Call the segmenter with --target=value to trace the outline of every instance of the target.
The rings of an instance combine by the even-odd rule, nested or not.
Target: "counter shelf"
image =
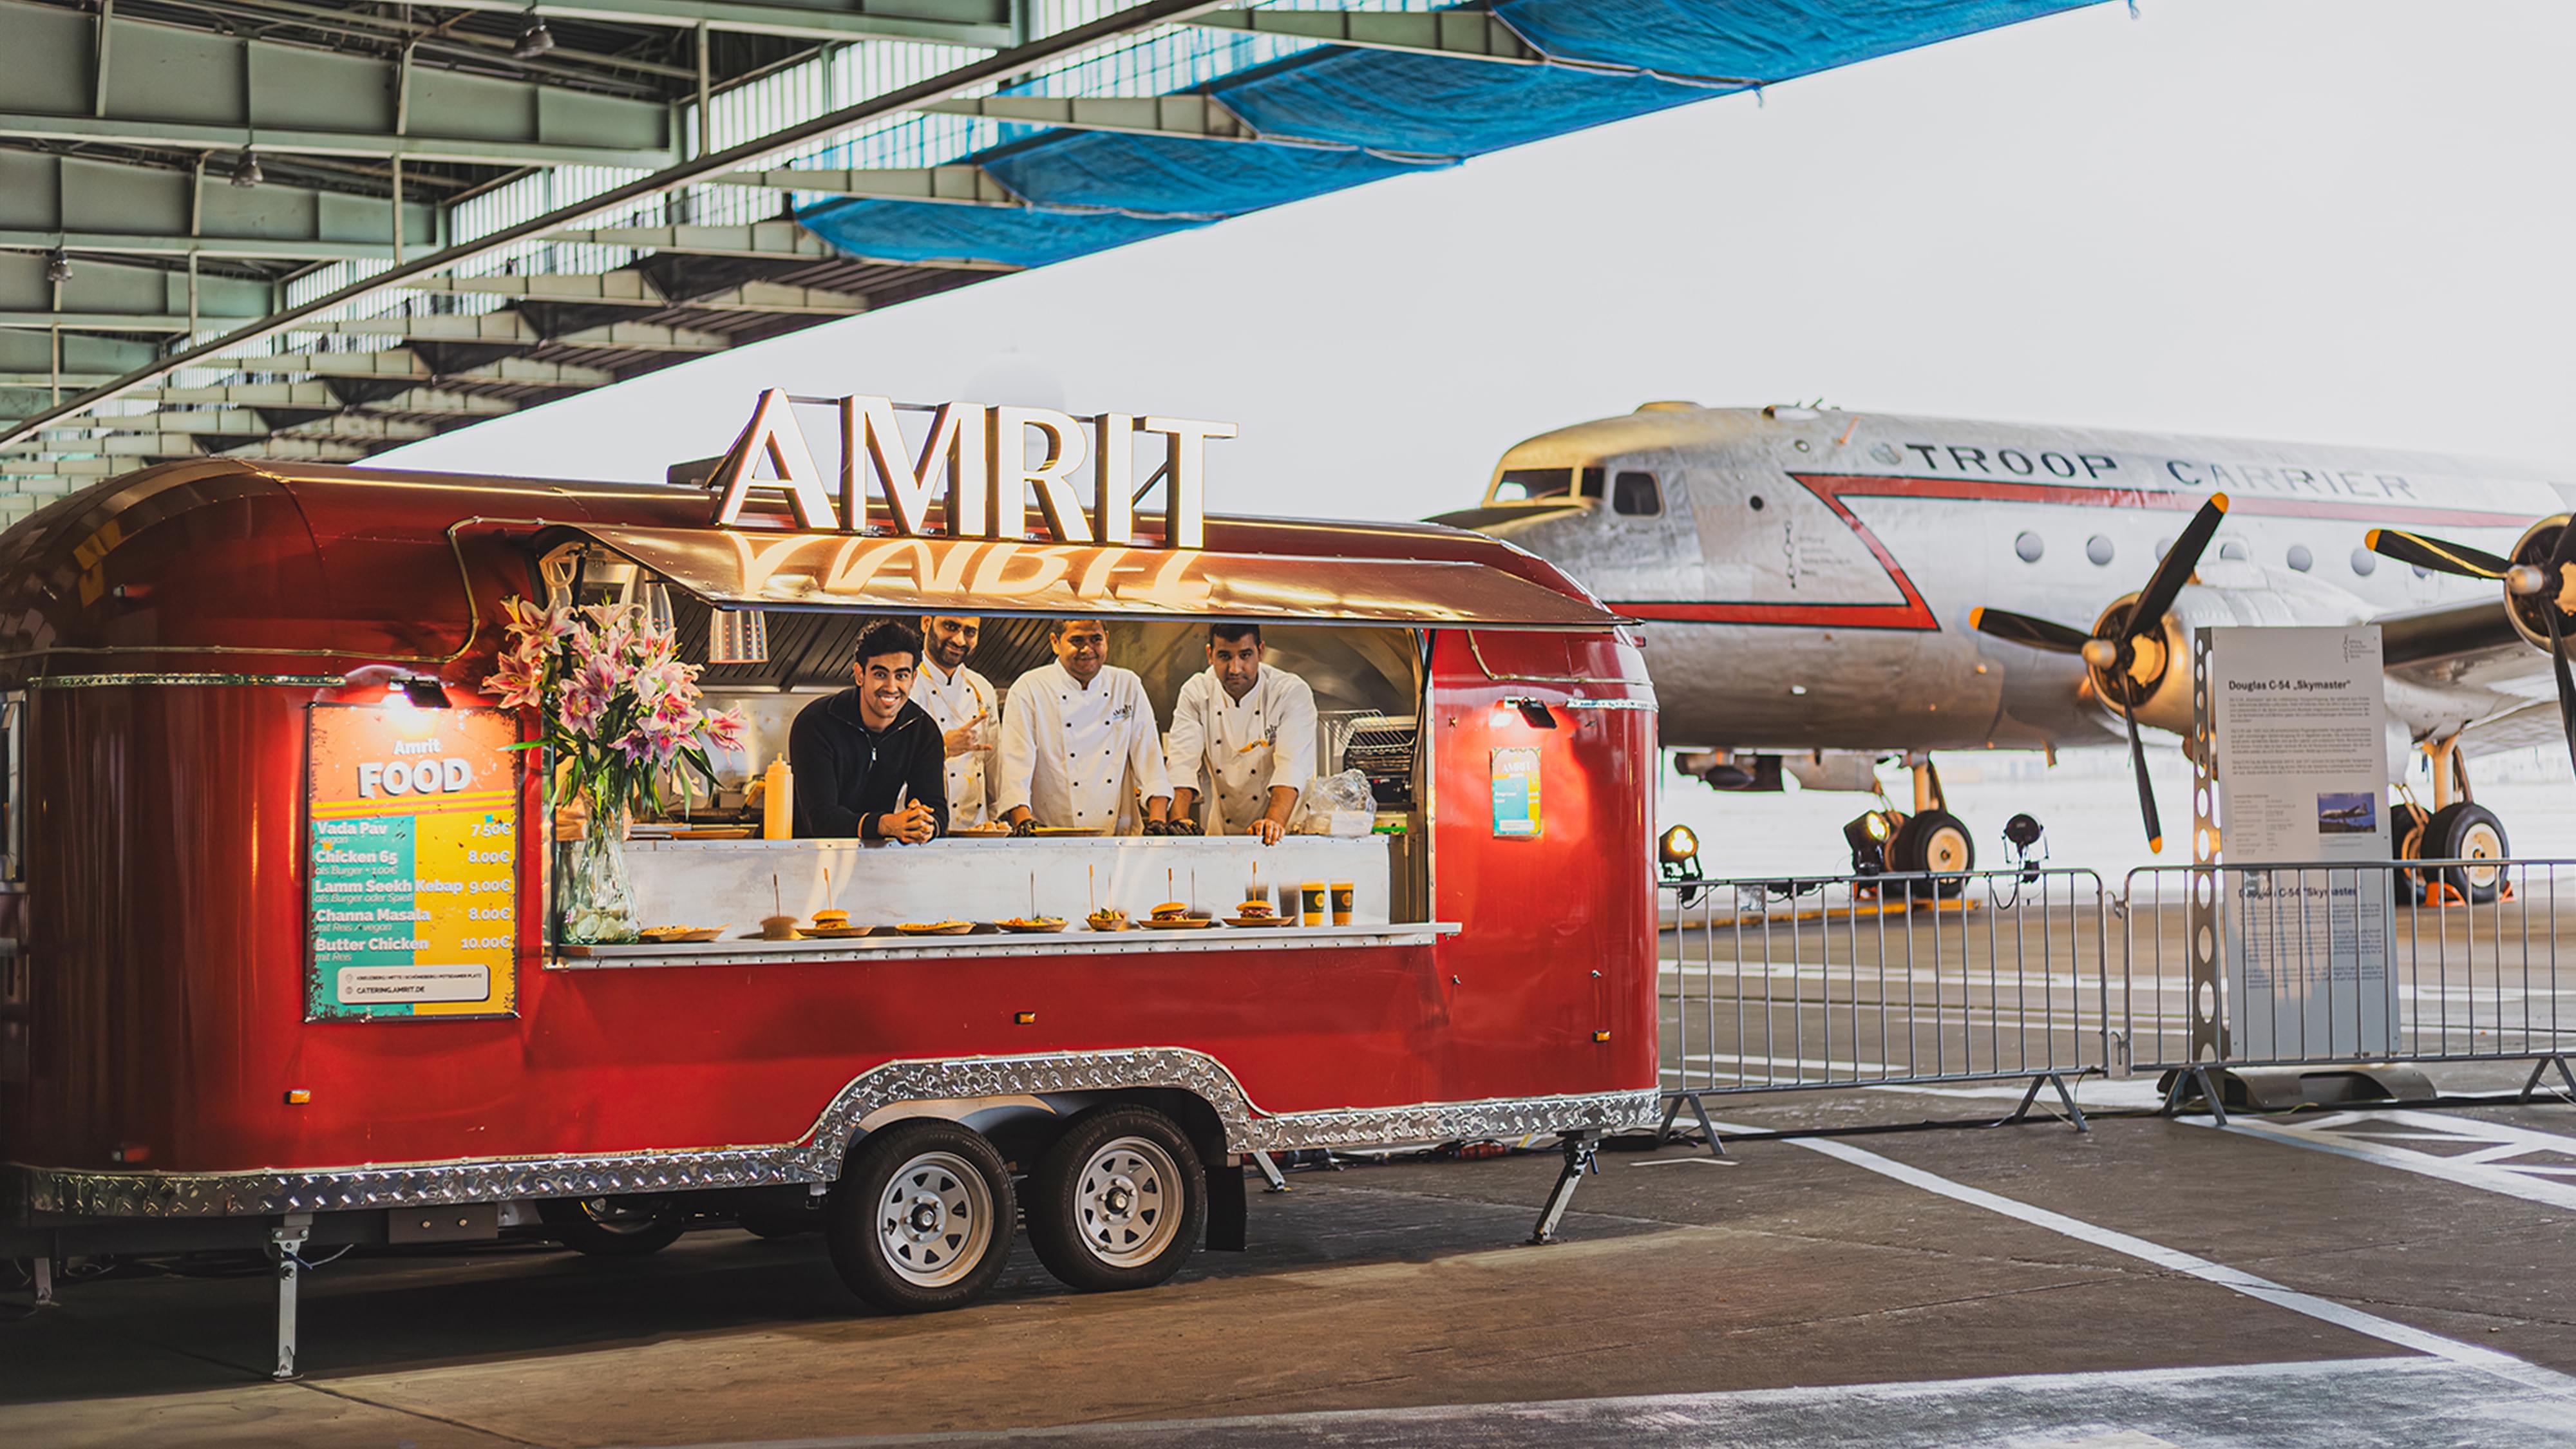
[[[686,841],[637,839],[626,847],[637,924],[726,927],[725,938],[710,942],[581,947],[559,944],[551,954],[560,965],[653,964],[1007,954],[1048,955],[1175,949],[1299,948],[1428,942],[1438,926],[1391,921],[1390,837],[1290,836],[1268,847],[1250,837],[944,838],[912,846],[842,839]],[[1094,905],[1119,908],[1139,922],[1159,903],[1178,899],[1216,916],[1229,916],[1249,891],[1257,872],[1264,895],[1293,920],[1296,888],[1305,881],[1350,881],[1355,887],[1351,926],[1250,928],[1089,932],[1081,924]],[[846,911],[854,927],[959,919],[984,924],[1031,914],[1034,882],[1035,912],[1068,920],[1065,933],[850,937],[770,942],[755,939],[762,918],[786,913],[805,923],[824,908]]]
[[[922,959],[926,958],[1130,955],[1426,945],[1461,932],[1461,924],[1449,922],[1247,929],[1218,925],[1194,930],[1089,931],[1075,921],[1061,934],[982,933],[964,936],[924,937],[895,935],[787,941],[728,939],[702,943],[559,946],[548,968],[570,970]]]

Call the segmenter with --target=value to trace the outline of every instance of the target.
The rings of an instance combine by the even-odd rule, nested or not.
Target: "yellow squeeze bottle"
[[[792,794],[793,790],[792,769],[782,755],[775,758],[763,774],[763,838],[773,840],[789,839],[793,834]]]

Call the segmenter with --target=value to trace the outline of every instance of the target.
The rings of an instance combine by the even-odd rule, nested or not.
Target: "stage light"
[[[2009,819],[2003,829],[2003,836],[2018,852],[2026,853],[2038,844],[2044,833],[2043,827],[2034,817],[2026,813],[2017,813]]]
[[[260,186],[264,180],[264,174],[257,156],[246,146],[240,153],[230,180],[231,185],[245,189]]]
[[[524,28],[511,53],[514,58],[525,60],[539,57],[554,49],[555,40],[542,17],[537,17],[532,12],[529,24]]]
[[[49,283],[60,284],[68,282],[72,276],[72,268],[66,252],[58,247],[47,251],[45,262],[45,278]]]
[[[1866,812],[1845,824],[1843,832],[1852,854],[1852,868],[1856,875],[1875,875],[1885,871],[1885,845],[1894,832],[1897,816],[1891,809]]]

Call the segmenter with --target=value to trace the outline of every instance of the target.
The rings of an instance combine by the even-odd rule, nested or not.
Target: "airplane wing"
[[[2392,683],[2414,685],[2459,699],[2470,714],[2457,725],[2461,744],[2473,755],[2512,749],[2565,743],[2549,657],[2522,638],[2512,625],[2500,600],[2472,600],[2380,616],[2386,672]],[[2482,710],[2468,702],[2482,697],[2487,702]]]

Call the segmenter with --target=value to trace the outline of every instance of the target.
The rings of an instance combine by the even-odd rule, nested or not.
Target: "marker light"
[[[1659,860],[1662,877],[1668,881],[1694,881],[1701,878],[1701,870],[1697,859],[1699,843],[1694,832],[1685,825],[1677,825],[1664,832],[1659,842]]]

